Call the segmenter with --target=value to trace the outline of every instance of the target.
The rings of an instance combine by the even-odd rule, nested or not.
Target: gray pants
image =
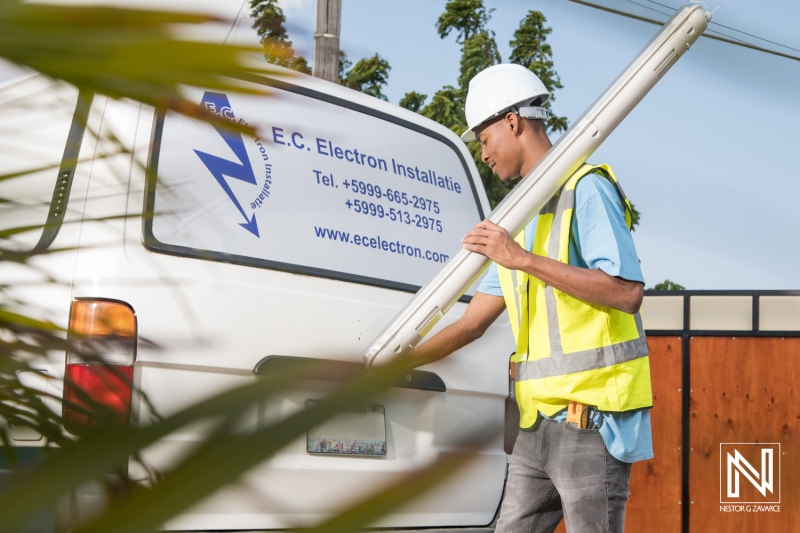
[[[496,529],[496,533],[553,533],[563,516],[568,533],[623,533],[625,508],[629,495],[628,485],[631,465],[620,461],[609,454],[598,430],[577,429],[564,423],[553,422],[540,416],[539,420],[532,430],[521,430],[511,456],[505,495]]]

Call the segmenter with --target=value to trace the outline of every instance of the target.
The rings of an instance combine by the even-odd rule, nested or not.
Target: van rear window
[[[154,132],[150,182],[148,188],[148,215],[145,219],[145,246],[156,251],[251,265],[413,290],[427,282],[460,248],[460,238],[483,217],[473,181],[463,157],[449,139],[414,124],[375,110],[282,83],[263,96],[199,92],[194,97],[207,109],[233,121],[257,127],[260,137],[254,138],[169,113],[160,117]]]

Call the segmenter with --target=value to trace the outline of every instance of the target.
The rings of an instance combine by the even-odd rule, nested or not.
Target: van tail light
[[[137,325],[135,313],[128,304],[117,301],[98,299],[77,299],[72,302],[68,332],[69,348],[66,359],[62,413],[65,429],[74,435],[80,435],[95,427],[103,425],[126,426],[129,422],[132,392],[133,370],[136,355]]]
[[[515,362],[509,361],[509,394],[505,401],[505,415],[504,450],[509,456],[512,452],[519,432],[520,413],[516,399],[515,382]]]

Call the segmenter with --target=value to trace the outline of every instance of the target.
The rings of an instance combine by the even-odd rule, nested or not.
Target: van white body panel
[[[137,313],[139,342],[133,379],[160,414],[167,415],[223,390],[255,380],[253,369],[262,358],[273,355],[360,362],[367,345],[413,296],[412,288],[432,277],[441,265],[430,260],[426,275],[399,269],[384,281],[375,267],[366,276],[357,264],[342,276],[336,254],[347,254],[349,249],[319,246],[319,257],[306,253],[307,264],[296,269],[241,264],[210,256],[187,257],[145,245],[143,207],[154,184],[147,185],[145,167],[152,161],[155,118],[153,109],[95,96],[90,117],[91,130],[100,133],[101,141],[85,135],[69,201],[72,222],[64,224],[50,249],[75,246],[76,250],[40,256],[37,263],[57,273],[62,284],[19,289],[26,300],[44,305],[48,318],[65,327],[73,298],[111,298],[129,303]],[[480,340],[448,358],[424,368],[441,376],[447,392],[392,389],[373,401],[385,407],[387,452],[385,457],[347,457],[308,454],[303,436],[232,484],[165,525],[169,529],[268,529],[310,525],[454,448],[456,439],[492,420],[501,425],[508,388],[508,357],[515,348],[505,314]],[[446,140],[453,161],[464,161],[459,180],[473,179],[475,190],[464,188],[472,203],[453,203],[446,250],[458,251],[461,235],[490,208],[468,150],[451,131],[416,114],[359,93],[309,77],[299,76],[288,81],[297,87],[338,100],[335,108],[325,108],[342,114],[341,126],[393,119],[386,131],[419,142],[432,136]],[[503,491],[507,460],[500,433],[470,466],[425,496],[382,520],[381,527],[479,526],[492,522]],[[335,384],[310,381],[288,394],[260,406],[246,422],[255,428],[302,408],[307,400],[322,398]],[[164,473],[204,437],[204,427],[183,428],[144,452],[146,462]],[[221,212],[237,214],[212,174],[196,171],[189,177],[219,196]],[[63,352],[42,363],[49,376],[60,378],[64,373]],[[437,328],[445,327],[463,313],[467,303],[459,302]],[[115,146],[102,135],[111,131],[131,152],[114,155]],[[149,414],[143,402],[133,405],[133,419],[146,424]],[[225,229],[237,239],[252,237],[239,224],[245,217]],[[368,215],[364,233],[389,235]],[[329,215],[348,223],[349,210],[338,209]],[[453,190],[417,183],[438,194],[456,194]],[[403,238],[411,239],[425,228],[404,228]],[[219,136],[209,125],[194,125],[206,136]],[[387,250],[353,248],[353,253],[383,253]],[[264,106],[288,105],[287,100],[264,100]],[[333,194],[317,184],[305,191]],[[284,166],[282,178],[293,177],[290,166]],[[291,239],[293,226],[279,228]],[[305,247],[314,246],[313,237],[302,242]],[[446,146],[436,139],[436,151]]]

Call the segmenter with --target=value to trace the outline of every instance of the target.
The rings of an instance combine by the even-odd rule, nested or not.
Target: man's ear
[[[522,132],[523,126],[521,123],[521,118],[516,114],[512,112],[508,112],[505,117],[504,121],[506,125],[515,136],[519,136]]]

